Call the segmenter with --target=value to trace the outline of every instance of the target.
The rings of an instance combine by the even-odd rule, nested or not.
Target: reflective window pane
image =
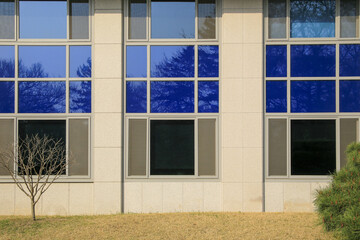
[[[219,82],[217,81],[199,81],[198,84],[198,112],[200,113],[211,112],[215,113],[219,112]]]
[[[198,0],[198,38],[201,39],[215,39],[216,37],[216,7],[215,0]]]
[[[20,38],[31,39],[67,39],[67,1],[30,1],[20,0],[19,3],[20,34]]]
[[[66,50],[65,46],[19,46],[19,78],[65,78],[66,66]]]
[[[2,81],[0,81],[0,113],[14,113],[14,107],[15,95],[14,82]]]
[[[91,78],[92,61],[91,60],[91,46],[70,46],[70,77],[85,78]]]
[[[130,78],[139,77],[147,77],[147,47],[145,46],[127,46],[126,49],[126,77]]]
[[[14,78],[15,74],[15,50],[14,46],[0,46],[0,78]]]
[[[151,77],[163,78],[164,77],[194,77],[194,46],[151,46]]]
[[[129,119],[128,136],[128,176],[146,176],[146,166],[147,144],[147,119]]]
[[[18,103],[19,104],[18,109],[19,113],[65,113],[66,90],[66,86],[65,82],[49,81],[33,82],[35,81],[20,81],[18,85],[19,90]]]
[[[0,0],[0,39],[14,39],[15,35],[14,33],[15,31],[15,4],[14,0]]]
[[[129,3],[129,23],[128,21],[129,30],[128,35],[129,33],[129,39],[145,39],[146,37],[146,13],[147,7],[146,0],[130,0]]]
[[[198,77],[218,77],[219,75],[219,47],[217,46],[199,46],[198,49]]]
[[[291,81],[291,112],[335,112],[336,109],[335,104],[335,81]]]
[[[70,35],[70,39],[88,39],[89,37],[89,4],[88,0],[70,0],[70,10],[69,8],[70,14],[69,19],[70,23],[69,25],[70,29],[69,33]]]
[[[343,80],[344,81],[340,81],[340,112],[360,112],[360,81],[356,81],[352,80],[347,81]]]
[[[279,38],[286,38],[286,0],[269,0],[268,3],[268,37],[272,39]]]
[[[4,149],[3,150],[7,149],[13,145],[14,143],[14,119],[0,119],[0,149]],[[1,167],[0,168],[0,176],[8,176],[10,175],[8,171],[5,168]],[[8,167],[11,169],[13,169],[14,165],[14,161],[9,161],[8,163]]]
[[[290,36],[293,38],[320,38],[335,37],[335,12],[336,4],[335,0],[290,0]]]
[[[126,112],[129,113],[146,113],[147,111],[147,83],[144,81],[128,81],[126,84]]]
[[[336,171],[336,133],[335,120],[291,120],[291,175],[326,175]]]
[[[291,77],[335,77],[335,61],[336,57],[335,45],[291,45]]]
[[[69,84],[70,90],[69,88],[70,94],[69,98],[70,102],[70,113],[91,113],[91,81],[71,81]]]
[[[199,176],[215,176],[216,174],[216,119],[199,119],[198,122],[198,170]]]
[[[151,128],[150,131],[150,175],[194,175],[194,120],[151,120],[150,123]]]
[[[360,44],[342,44],[344,45],[340,45],[340,76],[360,76]]]
[[[346,165],[347,161],[346,150],[348,145],[352,143],[357,141],[358,137],[358,119],[343,118],[345,119],[340,119],[340,168],[342,168]]]
[[[358,0],[340,0],[340,36],[343,38],[353,38],[358,37],[358,31],[359,33],[358,24],[358,4],[359,4]]]
[[[266,84],[266,112],[287,112],[287,82],[285,81],[267,81]]]
[[[269,77],[286,77],[287,75],[287,46],[285,45],[270,45],[266,46],[266,76]]]
[[[151,84],[151,113],[194,113],[194,82],[190,81],[152,81]]]
[[[185,0],[175,1],[167,0],[169,1],[161,0],[151,0],[151,38],[195,38],[195,0]]]

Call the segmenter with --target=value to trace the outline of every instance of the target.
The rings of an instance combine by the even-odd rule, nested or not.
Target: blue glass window
[[[360,45],[358,44],[343,44],[345,45],[340,45],[340,76],[360,76]]]
[[[266,46],[266,76],[269,77],[286,77],[287,75],[287,46],[285,45],[270,45]]]
[[[335,45],[291,45],[291,77],[335,77],[335,64],[336,56]]]
[[[198,62],[199,66],[198,69],[198,77],[218,77],[219,75],[219,50],[218,46],[199,46],[198,49],[198,53],[199,57]]]
[[[67,39],[67,1],[24,1],[20,0],[19,3],[20,32],[20,38],[27,39]]]
[[[194,77],[194,46],[151,46],[151,77],[159,78],[170,77]]]
[[[65,46],[19,46],[19,78],[65,78],[66,68],[66,50]]]
[[[290,34],[292,38],[318,38],[335,37],[335,12],[336,4],[335,0],[291,0],[290,3]]]
[[[70,91],[70,113],[91,113],[91,81],[72,81],[69,83]]]
[[[360,81],[350,80],[348,81],[340,81],[340,112],[360,112]]]
[[[335,112],[335,81],[291,81],[291,112]]]
[[[161,0],[151,0],[151,38],[195,38],[195,0],[185,0],[175,1],[167,0],[169,1]]]
[[[70,46],[70,77],[87,78],[91,78],[91,50],[91,46]]]
[[[14,82],[6,81],[1,81],[0,84],[0,113],[14,113],[14,102],[15,98],[14,97],[15,93],[14,88]]]
[[[66,85],[64,81],[20,81],[18,86],[19,88],[19,95],[18,99],[19,103],[19,113],[65,113],[66,89]]]
[[[190,81],[152,81],[151,84],[151,113],[194,113],[194,82]]]
[[[14,46],[0,46],[0,78],[13,78],[15,75],[15,51]]]
[[[147,47],[145,46],[127,46],[126,51],[126,77],[130,78],[141,77],[147,77]]]
[[[219,85],[218,81],[199,81],[198,84],[198,112],[203,113],[207,112],[211,112],[215,113],[219,112]]]
[[[278,112],[287,112],[287,82],[285,81],[267,81],[266,84],[266,112],[271,112],[273,113]]]
[[[147,111],[147,83],[144,81],[128,81],[126,84],[126,112],[129,113],[146,113]]]

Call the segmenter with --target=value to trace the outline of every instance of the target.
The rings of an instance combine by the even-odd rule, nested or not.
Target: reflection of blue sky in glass
[[[69,83],[70,91],[69,89],[70,95],[70,113],[91,113],[91,81],[72,81]]]
[[[266,81],[266,112],[287,112],[287,82],[285,81]]]
[[[340,76],[360,76],[360,44],[343,44],[341,45],[340,46]]]
[[[336,109],[335,104],[335,81],[291,81],[291,112],[335,112]]]
[[[65,46],[19,46],[19,77],[24,78],[28,77],[29,78],[44,78],[48,77],[59,78],[64,78],[66,70],[66,50]]]
[[[151,113],[194,113],[194,81],[152,81],[151,84]]]
[[[342,80],[344,81],[340,81],[340,112],[360,112],[360,81],[352,80],[347,80],[349,81]]]
[[[19,104],[19,113],[65,113],[66,90],[65,92],[66,85],[64,81],[59,82],[51,81],[43,81],[39,82],[33,81],[20,81],[18,86],[19,88],[19,94],[18,98]]]
[[[0,46],[0,78],[13,78],[15,75],[15,50],[14,46]]]
[[[151,3],[151,38],[195,38],[195,1],[157,1],[153,0]]]
[[[67,37],[67,1],[19,1],[20,29],[20,38],[28,38],[41,39],[45,38],[54,39],[63,39]]]
[[[198,53],[199,61],[198,66],[199,64],[198,75],[200,77],[218,77],[219,75],[219,57],[218,46],[199,46],[198,49]]]
[[[266,48],[266,76],[269,77],[286,77],[287,75],[287,46],[285,45],[267,45]]]
[[[202,113],[211,112],[215,112],[215,113],[219,111],[219,85],[218,81],[199,81],[198,84],[198,112]]]
[[[70,46],[70,77],[91,77],[91,46]]]
[[[14,113],[14,89],[14,82],[1,81],[0,84],[0,113]]]
[[[146,77],[147,75],[147,47],[145,46],[127,46],[126,51],[126,77],[130,78],[137,77]]]
[[[128,81],[126,84],[126,112],[129,113],[146,113],[147,107],[147,83],[144,81]]]
[[[151,46],[151,77],[156,77],[160,78],[165,77],[194,77],[194,46]]]

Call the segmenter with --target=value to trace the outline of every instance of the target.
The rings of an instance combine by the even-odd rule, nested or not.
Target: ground
[[[34,222],[28,216],[18,217],[8,216],[0,217],[0,239],[113,239],[197,239],[284,239],[324,239],[328,240],[335,239],[333,234],[324,232],[317,216],[315,213],[175,213],[173,214],[128,214],[93,216],[49,217],[42,216],[38,217],[38,221]]]

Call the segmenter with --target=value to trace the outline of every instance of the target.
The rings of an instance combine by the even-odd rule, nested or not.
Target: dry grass
[[[49,217],[40,217],[37,222],[32,222],[29,217],[0,217],[0,239],[113,239],[197,239],[272,239],[326,239],[328,240],[335,239],[332,234],[324,232],[322,228],[318,223],[318,219],[315,213],[280,213],[177,213],[175,214],[131,214],[100,216]]]

